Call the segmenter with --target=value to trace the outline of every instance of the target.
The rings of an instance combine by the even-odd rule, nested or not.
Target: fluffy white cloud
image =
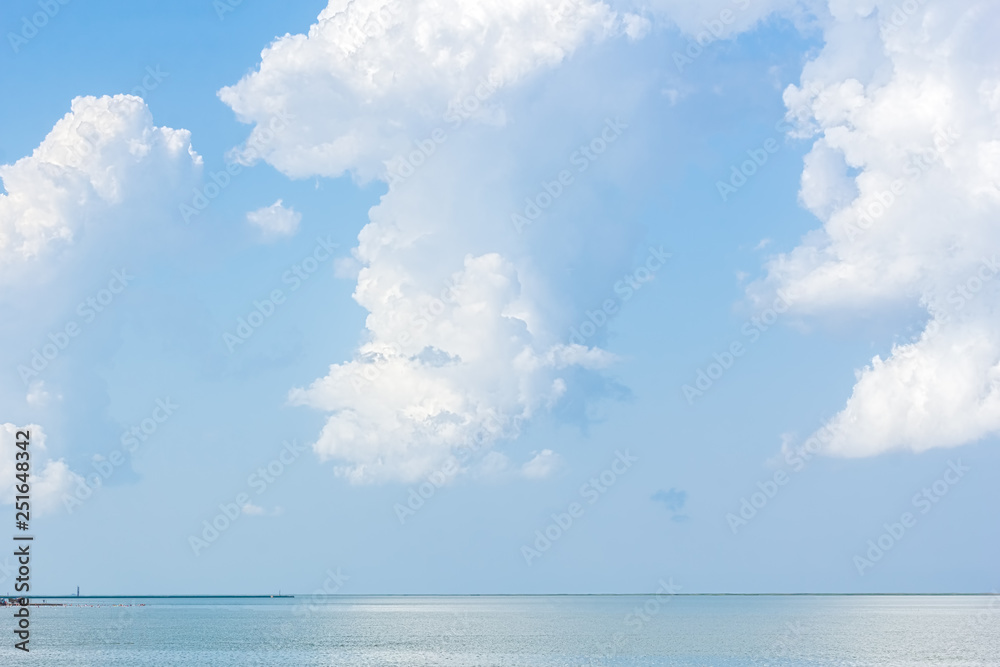
[[[202,160],[193,152],[188,131],[155,126],[145,102],[136,96],[118,95],[111,97],[76,97],[31,154],[0,168],[5,193],[0,194],[0,305],[5,317],[0,324],[0,365],[18,371],[0,384],[0,396],[10,420],[21,423],[37,418],[38,411],[56,409],[68,431],[88,437],[101,436],[106,363],[118,348],[119,336],[107,332],[98,346],[72,342],[67,327],[79,333],[90,323],[77,306],[86,299],[100,299],[100,326],[113,326],[126,312],[116,306],[108,310],[104,287],[114,275],[134,277],[150,253],[161,252],[177,231],[169,223],[177,218],[177,204],[191,194]],[[75,478],[63,463],[35,461],[41,491],[63,488]],[[115,279],[116,298],[123,282]],[[63,394],[73,399],[60,404]]]
[[[192,150],[188,131],[153,126],[151,114],[142,99],[127,94],[110,97],[79,97],[72,100],[70,112],[60,119],[32,154],[12,164],[0,166],[0,175],[7,193],[0,196],[0,279],[16,271],[25,261],[38,260],[77,242],[80,238],[110,225],[105,214],[110,208],[125,203],[159,198],[162,192],[175,188],[193,173],[202,160]]]
[[[548,477],[559,468],[562,463],[562,458],[555,452],[549,449],[544,449],[524,464],[521,469],[521,474],[525,477],[531,479],[543,479]]]
[[[861,372],[853,393],[846,406],[830,423],[827,450],[830,454],[844,456],[864,456],[891,449],[910,449],[917,452],[936,447],[951,447],[977,440],[985,434],[1000,432],[1000,328],[996,326],[997,319],[976,318],[959,323],[934,324],[917,342],[896,346],[886,361],[876,357],[872,364]]]
[[[16,493],[16,468],[15,453],[23,451],[16,446],[18,431],[28,431],[30,435],[28,451],[31,457],[32,472],[29,479],[32,510],[40,515],[51,513],[61,506],[63,496],[73,492],[84,479],[71,471],[62,459],[54,460],[48,456],[45,441],[45,435],[41,426],[35,424],[19,427],[9,423],[0,424],[0,501],[9,504],[13,504]]]
[[[502,112],[483,101],[540,69],[557,64],[585,42],[620,33],[639,38],[644,32],[644,20],[634,15],[620,16],[599,0],[485,0],[471,4],[462,0],[332,0],[306,35],[284,35],[263,51],[259,69],[218,93],[243,121],[257,123],[249,143],[265,145],[260,157],[291,177],[338,176],[350,170],[364,179],[385,176],[385,161],[412,148],[411,140],[425,139],[431,128],[448,123],[460,123],[471,114],[502,123]],[[271,136],[266,121],[283,112],[295,119]]]
[[[26,401],[29,406],[36,408],[45,408],[53,397],[47,389],[44,381],[37,380],[31,383],[26,397]],[[55,398],[59,399],[62,397],[58,396]]]
[[[861,0],[747,2],[724,0],[702,3],[656,0],[644,6],[701,41],[730,37],[775,12],[796,18],[808,11],[823,29],[826,45],[784,95],[799,134],[817,138],[804,166],[800,201],[824,223],[796,249],[773,259],[750,295],[769,302],[778,290],[799,314],[922,303],[935,334],[897,348],[862,372],[846,409],[836,418],[831,453],[862,455],[898,448],[921,449],[967,442],[996,431],[995,370],[1000,360],[1000,342],[988,333],[996,328],[996,287],[975,274],[1000,246],[996,220],[1000,174],[1000,84],[991,41],[999,10],[989,3]],[[386,195],[359,236],[357,300],[369,311],[367,338],[354,361],[332,365],[328,376],[292,393],[292,400],[332,413],[316,447],[320,455],[347,463],[338,470],[357,482],[384,478],[417,479],[472,439],[491,440],[517,433],[519,423],[567,391],[563,368],[607,364],[601,351],[561,345],[547,306],[545,272],[532,272],[528,261],[500,250],[467,252],[483,243],[463,225],[477,214],[452,194],[473,184],[450,143],[449,154],[418,170],[422,193],[410,181]],[[341,174],[387,178],[388,161],[419,149],[435,127],[472,118],[499,126],[506,122],[504,103],[512,84],[561,61],[584,43],[616,34],[642,36],[646,23],[593,0],[490,2],[471,8],[455,0],[403,3],[333,0],[307,35],[286,35],[263,52],[260,69],[219,94],[244,121],[257,123],[253,138],[268,146],[263,158],[292,177]],[[283,112],[296,120],[265,138],[265,121]],[[487,198],[497,205],[511,189],[500,172]],[[454,300],[427,315],[450,274]],[[466,255],[461,271],[442,273]],[[446,131],[431,149],[451,140]]]
[[[637,39],[649,25],[637,15],[620,15],[598,0],[492,0],[476,3],[447,0],[405,2],[332,0],[306,35],[285,35],[263,52],[259,69],[218,94],[244,121],[257,123],[249,142],[265,146],[260,157],[291,177],[352,175],[389,180],[397,156],[420,150],[435,157],[385,195],[360,233],[350,270],[358,272],[355,299],[369,312],[364,339],[353,360],[332,364],[326,376],[290,393],[290,400],[331,414],[314,447],[322,459],[337,461],[336,471],[354,482],[421,479],[466,447],[477,454],[464,468],[473,475],[506,466],[506,457],[489,450],[494,441],[518,435],[522,421],[555,404],[567,391],[569,374],[606,366],[612,357],[600,350],[565,344],[569,323],[556,322],[547,310],[548,291],[541,271],[533,270],[506,218],[538,183],[521,184],[508,140],[492,130],[505,126],[510,98],[530,76],[560,63],[582,45],[616,35]],[[266,120],[283,113],[295,120],[271,133]],[[484,176],[483,154],[495,156],[497,174]]]
[[[248,503],[240,508],[242,513],[249,516],[263,516],[266,512],[262,507],[255,505],[251,503]]]
[[[517,435],[521,421],[557,401],[566,389],[560,373],[568,367],[599,368],[609,364],[610,354],[576,345],[541,345],[531,332],[516,270],[497,254],[465,258],[465,267],[434,293],[423,292],[401,266],[372,261],[361,272],[355,299],[370,311],[367,324],[371,340],[360,348],[356,360],[331,366],[328,374],[307,388],[292,391],[291,401],[333,413],[314,447],[322,458],[349,461],[337,471],[358,483],[384,478],[414,481],[441,467],[451,454],[461,448],[486,449],[495,439]]]
[[[269,241],[285,236],[292,236],[297,232],[302,215],[290,207],[285,207],[280,198],[272,205],[247,213],[247,221],[260,232],[262,240]]]
[[[767,278],[751,291],[762,300],[778,289],[799,313],[838,312],[920,304],[928,311],[928,327],[919,340],[895,346],[887,359],[876,358],[860,375],[847,407],[833,419],[829,453],[860,457],[894,449],[922,450],[971,442],[1000,431],[1000,304],[996,265],[1000,241],[1000,77],[994,41],[1000,22],[1000,5],[969,0],[948,3],[837,0],[829,5],[833,19],[826,28],[826,47],[804,69],[801,85],[785,91],[787,107],[798,110],[799,132],[818,136],[802,175],[802,201],[824,224],[805,237],[799,247],[770,261]]]

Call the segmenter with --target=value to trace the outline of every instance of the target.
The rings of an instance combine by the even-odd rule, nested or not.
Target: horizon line
[[[746,597],[871,597],[936,596],[942,597],[955,596],[992,596],[998,594],[991,592],[967,593],[955,592],[937,592],[906,593],[894,592],[853,593],[808,592],[778,593],[769,592],[755,593],[718,592],[714,593],[680,593],[646,592],[644,593],[401,593],[311,594],[180,594],[156,595],[6,595],[4,599],[58,599],[62,600],[85,599],[292,599],[298,597],[309,598],[438,597],[640,597],[650,596],[691,597],[735,596]]]

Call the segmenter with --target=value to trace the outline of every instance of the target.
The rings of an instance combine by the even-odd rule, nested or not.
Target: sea
[[[0,647],[0,665],[107,666],[315,666],[418,667],[436,665],[471,667],[672,666],[735,667],[794,665],[877,667],[913,665],[960,666],[1000,665],[1000,596],[701,596],[671,595],[598,596],[312,597],[249,599],[150,599],[52,600],[69,606],[31,607],[29,654],[14,648],[12,608],[0,609],[6,645]]]

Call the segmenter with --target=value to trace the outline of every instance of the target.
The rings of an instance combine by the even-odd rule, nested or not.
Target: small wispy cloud
[[[540,452],[535,453],[534,457],[522,466],[521,472],[524,477],[531,479],[543,479],[549,476],[561,465],[562,459],[560,455],[549,449],[545,449]]]
[[[29,390],[26,396],[26,400],[29,406],[36,408],[42,408],[48,405],[53,398],[52,394],[46,388],[44,381],[37,380],[31,383]],[[62,398],[58,395],[54,397],[57,401]]]
[[[252,503],[248,503],[242,506],[241,510],[244,515],[251,516],[279,516],[282,512],[282,507],[275,507],[273,510],[269,511]]]
[[[247,221],[260,231],[262,241],[269,242],[281,237],[294,235],[298,230],[302,215],[290,207],[285,207],[280,198],[272,205],[247,213]]]

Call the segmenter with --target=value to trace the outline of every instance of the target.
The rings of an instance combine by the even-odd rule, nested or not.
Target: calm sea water
[[[1000,599],[983,597],[808,597],[558,596],[550,597],[391,597],[234,601],[181,600],[147,601],[146,606],[32,608],[31,656],[13,650],[7,610],[0,664],[78,666],[311,666],[315,665],[414,667],[434,665],[465,666],[559,667],[605,665],[685,665],[722,667],[780,665],[892,666],[897,665],[1000,665]]]

